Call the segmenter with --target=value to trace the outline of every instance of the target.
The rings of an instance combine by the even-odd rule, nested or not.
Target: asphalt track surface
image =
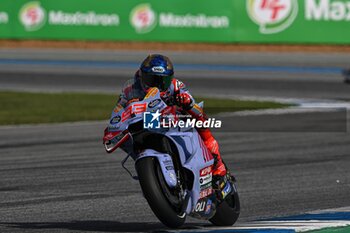
[[[240,96],[290,98],[326,99],[349,100],[349,86],[343,84],[342,69],[349,67],[350,54],[326,54],[318,53],[310,54],[296,53],[292,54],[286,53],[215,53],[211,52],[193,53],[167,52],[161,51],[173,59],[175,66],[176,75],[179,79],[183,80],[194,94],[235,97]],[[132,78],[134,73],[145,56],[146,52],[119,52],[95,51],[91,52],[83,51],[65,51],[45,50],[41,51],[31,50],[4,50],[0,50],[0,90],[54,91],[82,91],[115,93],[119,91],[125,81]]]
[[[152,213],[141,193],[138,182],[132,180],[119,164],[124,155],[120,150],[108,156],[104,151],[101,140],[106,121],[33,126],[0,126],[0,232],[148,232],[166,230]],[[224,159],[237,177],[242,206],[242,213],[238,225],[251,220],[298,214],[313,210],[350,206],[350,136],[346,129],[346,115],[340,111],[329,111],[330,115],[300,112],[281,114],[232,115],[227,124],[241,126],[230,132],[216,132]],[[196,94],[219,93],[218,95],[263,98],[287,98],[329,102],[350,100],[350,87],[343,83],[341,69],[346,67],[349,56],[342,54],[307,54],[211,53],[193,54],[169,53],[179,65],[178,74]],[[24,51],[2,50],[0,56],[0,88],[4,90],[117,92],[129,75],[137,66],[137,61],[144,57],[144,53],[67,51],[59,52],[47,51],[41,52],[28,50]],[[186,228],[191,229],[208,224],[207,222],[188,218]],[[271,124],[271,128],[262,127],[252,130],[253,122],[267,122],[269,118],[277,124]],[[205,64],[206,70],[202,70],[195,64]],[[55,60],[55,63],[47,64],[48,59]],[[226,66],[220,66],[224,60]],[[132,169],[132,162],[127,165]],[[86,60],[92,61],[87,65]],[[280,115],[284,117],[273,118]]]

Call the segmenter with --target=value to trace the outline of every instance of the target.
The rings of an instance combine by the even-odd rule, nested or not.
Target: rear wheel
[[[136,163],[136,168],[138,175],[141,188],[146,199],[149,205],[154,213],[161,222],[165,225],[171,228],[175,228],[179,227],[184,224],[186,216],[185,214],[181,214],[182,204],[177,195],[175,191],[169,188],[166,183],[160,167],[159,163],[157,159],[153,157],[148,157],[140,159]]]
[[[232,184],[234,188],[234,192],[225,198],[225,200],[218,206],[215,214],[209,221],[213,223],[214,225],[219,226],[232,226],[237,220],[239,216],[240,212],[240,203],[238,193],[234,183]]]

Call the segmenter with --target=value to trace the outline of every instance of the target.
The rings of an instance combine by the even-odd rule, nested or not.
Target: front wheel
[[[166,184],[163,176],[161,170],[159,163],[157,159],[153,157],[146,157],[137,161],[135,166],[137,171],[141,188],[146,199],[153,212],[162,223],[168,227],[173,228],[177,228],[184,224],[186,216],[185,214],[181,214],[180,208],[181,204],[176,195],[175,196]]]
[[[233,182],[232,187],[233,185],[234,192],[225,198],[225,200],[218,206],[215,214],[209,221],[213,223],[214,225],[219,226],[232,226],[237,220],[239,216],[240,212],[240,203],[238,193],[235,185]]]

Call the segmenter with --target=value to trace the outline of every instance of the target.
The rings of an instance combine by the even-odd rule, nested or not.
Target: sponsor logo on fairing
[[[203,189],[207,189],[211,187],[212,175],[212,166],[208,166],[200,170],[200,187],[203,191]]]
[[[225,187],[222,191],[222,195],[224,199],[232,190],[231,184],[228,182],[226,182],[226,186]]]
[[[195,212],[203,212],[205,210],[206,204],[206,200],[202,200],[198,201],[195,207]]]
[[[121,104],[119,104],[114,108],[113,112],[117,113],[124,108],[123,107]]]
[[[207,188],[209,189],[205,189],[200,192],[200,197],[199,198],[201,199],[206,197],[212,194],[213,194],[213,189],[211,188]]]
[[[166,166],[166,170],[174,170],[174,167],[172,166]]]
[[[209,214],[212,207],[212,201],[209,199],[207,202],[207,204],[205,210],[205,214]]]
[[[207,166],[209,167],[206,167],[200,170],[200,176],[206,176],[206,175],[211,173],[212,171],[212,166]]]
[[[116,116],[114,117],[110,120],[110,124],[115,124],[120,122],[121,121],[121,117],[120,116]]]
[[[200,184],[203,185],[204,185],[212,181],[212,174],[207,174],[207,175],[200,177]]]
[[[161,100],[159,99],[157,99],[152,101],[148,104],[149,109],[150,108],[152,108],[156,106],[161,103]]]
[[[202,185],[200,185],[200,188],[201,190],[206,189],[212,187],[212,183],[210,181],[209,183]]]

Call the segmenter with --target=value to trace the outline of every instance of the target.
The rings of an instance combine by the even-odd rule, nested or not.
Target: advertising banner
[[[234,21],[239,20],[239,25],[234,25],[240,29],[235,31],[235,41],[245,42],[286,43],[339,43],[350,44],[350,0],[248,0],[244,1],[235,1],[234,8],[242,11],[235,11],[235,16]]]
[[[196,0],[192,1],[180,0],[175,1],[167,0],[163,1],[153,0],[145,2],[136,0],[76,0],[72,1],[68,0],[53,1],[49,0],[32,1],[20,0],[0,0],[0,12],[4,11],[3,20],[7,25],[7,29],[1,32],[0,36],[11,38],[21,38],[99,40],[168,41],[198,41],[229,42],[233,39],[233,28],[231,24],[232,8],[232,2],[225,0],[226,5],[230,3],[231,7],[219,7],[216,2],[209,0]]]
[[[67,40],[99,40],[132,41],[189,42],[216,42],[229,43],[233,42],[248,43],[311,43],[350,44],[350,0],[221,0],[217,1],[209,0],[195,0],[191,1],[181,0],[174,1],[170,0],[149,0],[145,1],[133,0],[62,0],[58,1],[46,0],[0,0],[0,38],[15,39],[44,39]]]

